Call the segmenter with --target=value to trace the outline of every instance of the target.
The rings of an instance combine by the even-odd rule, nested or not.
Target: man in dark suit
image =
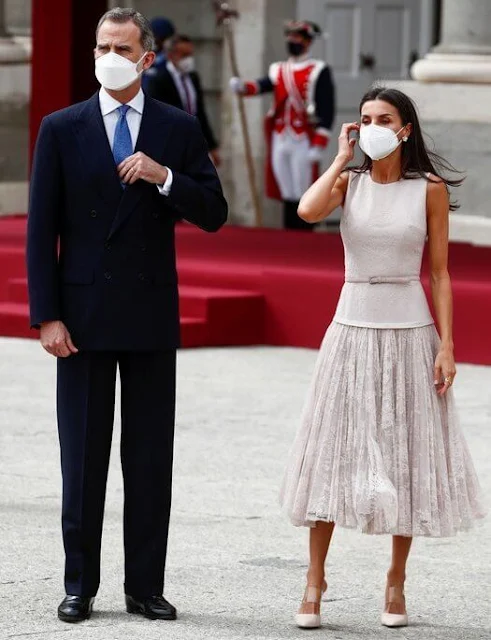
[[[155,619],[176,619],[176,609],[163,598],[164,576],[171,495],[175,397],[175,360],[180,335],[173,223],[181,217],[209,232],[217,231],[227,219],[227,207],[198,122],[190,115],[145,96],[141,90],[141,72],[153,63],[153,37],[147,20],[133,9],[114,9],[103,15],[97,29],[96,76],[103,87],[93,98],[45,117],[37,141],[31,184],[27,245],[28,278],[32,326],[40,328],[42,346],[58,359],[57,406],[63,482],[62,525],[66,557],[65,572],[66,597],[57,609],[60,620],[75,622],[89,618],[99,584],[101,535],[114,410],[116,370],[119,366],[121,385],[121,455],[124,483],[125,594],[127,611]]]
[[[154,17],[150,23],[153,32],[155,45],[155,51],[156,57],[151,67],[142,74],[142,87],[144,91],[148,93],[148,87],[151,79],[166,69],[167,59],[167,45],[170,40],[175,34],[175,28],[173,23],[166,17]]]
[[[167,63],[159,69],[159,73],[149,77],[148,84],[146,88],[148,94],[156,99],[179,108],[197,117],[201,125],[205,137],[207,141],[210,154],[215,166],[219,166],[220,162],[219,148],[208,119],[204,104],[204,95],[199,75],[195,70],[194,45],[191,39],[184,35],[175,35],[169,42],[167,46]]]

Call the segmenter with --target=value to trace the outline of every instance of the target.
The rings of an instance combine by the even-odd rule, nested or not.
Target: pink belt
[[[358,283],[381,284],[408,284],[411,282],[419,282],[420,278],[416,276],[373,276],[369,278],[356,278],[346,277],[344,282],[353,283]]]

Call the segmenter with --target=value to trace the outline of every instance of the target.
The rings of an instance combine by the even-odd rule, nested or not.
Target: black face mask
[[[289,54],[295,57],[297,57],[301,55],[305,52],[306,48],[304,44],[296,42],[288,41],[287,42],[287,50]]]

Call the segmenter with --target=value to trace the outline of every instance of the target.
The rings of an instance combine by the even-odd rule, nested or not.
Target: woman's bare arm
[[[328,169],[306,192],[301,198],[297,214],[306,222],[315,223],[326,218],[339,206],[343,204],[348,184],[348,173],[344,171],[346,166],[353,158],[354,154],[353,150],[356,140],[348,138],[351,131],[356,131],[360,128],[357,123],[344,123],[338,141],[338,153]]]
[[[439,392],[444,393],[450,385],[446,383],[441,385],[442,380],[446,378],[453,380],[456,372],[453,351],[453,305],[450,276],[448,270],[449,201],[448,195],[444,182],[429,182],[427,190],[427,210],[431,292],[441,339],[440,350],[435,363],[435,382],[439,388]],[[431,176],[434,180],[438,180],[435,176]]]

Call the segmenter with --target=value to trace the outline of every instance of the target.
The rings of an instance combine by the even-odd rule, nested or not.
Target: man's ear
[[[146,70],[150,68],[154,62],[156,57],[155,52],[151,51],[146,54],[146,55],[143,61],[142,68],[142,70]]]

